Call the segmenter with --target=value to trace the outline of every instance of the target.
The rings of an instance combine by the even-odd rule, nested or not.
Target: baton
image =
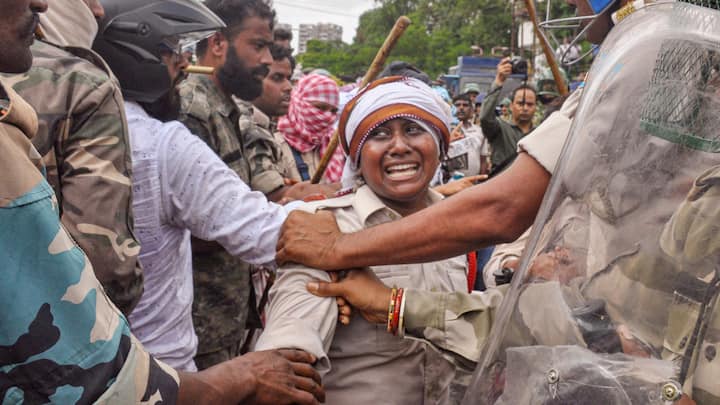
[[[401,16],[396,22],[393,28],[387,37],[384,43],[377,53],[370,67],[361,81],[360,88],[364,87],[375,79],[383,69],[386,60],[392,50],[411,22],[409,18],[405,16]],[[339,143],[339,135],[337,129],[333,135],[329,144],[311,180],[311,184],[318,184],[322,177]]]
[[[564,97],[568,95],[569,91],[561,74],[559,66],[552,49],[547,38],[538,25],[534,0],[524,0],[526,7],[536,35],[538,38],[544,54],[545,54],[549,67],[550,67],[560,95]]]
[[[197,65],[190,65],[185,68],[184,71],[189,74],[200,74],[211,75],[214,73],[215,69],[214,67],[203,66]]]

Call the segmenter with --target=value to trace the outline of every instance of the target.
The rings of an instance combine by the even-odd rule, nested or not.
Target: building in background
[[[342,35],[343,31],[342,26],[331,23],[319,23],[315,24],[300,24],[299,29],[299,38],[298,53],[304,53],[307,49],[307,43],[309,40],[334,41],[338,41],[342,40]]]

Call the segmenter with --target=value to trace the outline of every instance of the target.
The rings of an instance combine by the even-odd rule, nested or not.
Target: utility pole
[[[511,36],[509,50],[510,48],[510,54],[513,55],[515,54],[515,48],[517,40],[517,33],[515,15],[515,0],[511,0]]]

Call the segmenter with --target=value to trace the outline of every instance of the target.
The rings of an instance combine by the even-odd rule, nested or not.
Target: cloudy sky
[[[273,3],[277,13],[279,22],[291,24],[294,29],[294,48],[297,49],[298,24],[307,23],[330,22],[343,26],[343,41],[347,43],[351,43],[355,35],[359,17],[364,12],[376,6],[374,0],[274,0]]]

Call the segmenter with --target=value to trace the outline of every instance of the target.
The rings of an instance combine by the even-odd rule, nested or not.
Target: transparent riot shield
[[[536,221],[519,270],[504,300],[463,403],[470,404],[671,404],[686,395],[699,404],[720,403],[720,344],[720,309],[718,305],[720,251],[720,11],[679,2],[656,3],[635,12],[612,30],[594,63],[569,138]]]

